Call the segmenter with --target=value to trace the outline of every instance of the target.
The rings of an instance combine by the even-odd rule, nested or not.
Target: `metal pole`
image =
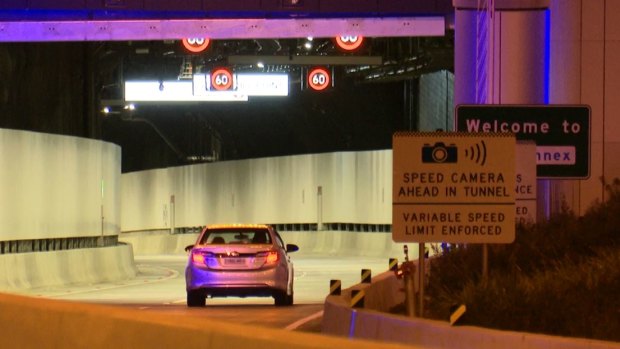
[[[322,209],[322,186],[318,186],[317,189],[317,230],[319,231],[323,230]]]
[[[101,235],[98,243],[99,247],[104,247],[104,194],[105,190],[104,183],[105,183],[103,179],[102,178],[100,186],[101,196],[101,205],[100,209],[101,223]]]
[[[405,297],[406,315],[410,317],[415,317],[415,294],[414,277],[412,268],[412,264],[409,260],[408,251],[408,246],[404,244],[405,261],[402,266],[403,277],[405,293]]]
[[[102,203],[101,208],[101,213],[100,211],[101,219],[101,235],[98,243],[99,247],[104,247],[104,207]]]
[[[171,195],[170,198],[170,233],[173,234],[175,233],[175,195]]]
[[[488,244],[484,243],[486,244],[483,244],[483,254],[482,259],[483,257],[482,264],[482,278],[483,282],[486,282],[488,278]]]
[[[419,273],[418,271],[419,283],[419,307],[418,305],[419,311],[419,317],[424,317],[424,295],[425,273],[425,243],[419,243],[419,258],[418,267]]]

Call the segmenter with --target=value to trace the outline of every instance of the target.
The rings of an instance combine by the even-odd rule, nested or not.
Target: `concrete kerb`
[[[385,341],[422,346],[427,348],[508,348],[547,349],[551,348],[576,349],[620,349],[620,343],[576,338],[570,338],[536,334],[488,329],[469,326],[451,326],[446,322],[407,317],[386,313],[386,309],[390,309],[403,298],[398,294],[403,283],[396,278],[392,272],[385,272],[374,278],[371,284],[359,284],[342,291],[340,296],[328,296],[325,301],[323,320],[323,332],[327,334],[380,341]],[[365,307],[361,309],[352,309],[349,304],[352,289],[364,289],[366,294]]]

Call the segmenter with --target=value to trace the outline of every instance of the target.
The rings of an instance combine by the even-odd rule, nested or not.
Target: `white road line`
[[[285,327],[285,330],[294,330],[306,323],[323,316],[324,312],[322,309],[321,311],[306,317],[295,322]]]
[[[169,272],[168,276],[161,277],[158,279],[141,279],[137,278],[132,280],[125,281],[126,283],[119,285],[103,286],[94,286],[95,288],[73,291],[66,291],[70,293],[58,294],[47,294],[49,295],[41,294],[36,297],[43,298],[59,298],[64,297],[68,295],[72,296],[78,294],[92,293],[101,291],[105,291],[115,289],[135,286],[147,283],[149,284],[163,282],[168,280],[173,279],[178,277],[180,273],[171,268],[163,267],[156,267],[156,268],[165,270]]]

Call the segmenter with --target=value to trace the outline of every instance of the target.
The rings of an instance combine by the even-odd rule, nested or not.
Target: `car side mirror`
[[[191,245],[186,246],[184,250],[187,252],[189,252],[194,246],[193,244]]]
[[[294,252],[299,250],[299,247],[297,245],[293,244],[286,244],[286,252]]]

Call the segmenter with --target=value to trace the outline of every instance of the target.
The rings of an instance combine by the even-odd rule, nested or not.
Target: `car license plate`
[[[227,257],[229,258],[223,258],[223,265],[230,266],[234,266],[245,265],[245,259],[243,258],[233,258]]]

